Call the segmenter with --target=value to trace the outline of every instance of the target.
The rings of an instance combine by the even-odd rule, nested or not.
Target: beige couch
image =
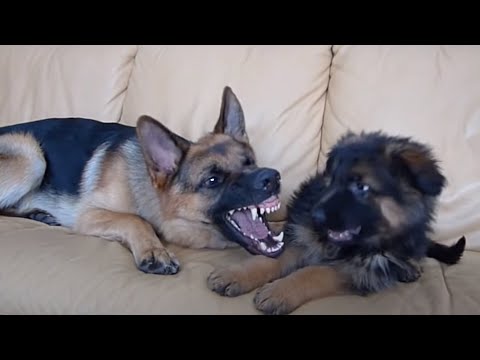
[[[407,284],[371,297],[344,296],[314,301],[298,309],[294,314],[480,314],[480,47],[472,46],[0,46],[0,124],[4,125],[48,117],[88,117],[110,122],[133,124],[142,113],[157,118],[182,135],[194,139],[212,128],[219,111],[221,90],[229,84],[239,96],[245,110],[248,132],[261,164],[277,168],[283,173],[283,203],[301,180],[323,166],[326,152],[344,130],[384,130],[394,134],[409,135],[431,144],[441,159],[450,184],[441,197],[435,231],[435,240],[448,244],[462,235],[467,235],[467,251],[460,265],[447,267],[430,259],[425,262],[425,274],[417,283]],[[215,265],[234,262],[249,256],[244,250],[193,250],[173,248],[182,263],[182,271],[176,276],[147,275],[137,270],[128,251],[119,244],[97,238],[76,235],[63,228],[54,228],[28,220],[0,217],[0,314],[258,314],[252,304],[253,293],[236,298],[223,298],[209,291],[204,282]],[[280,223],[285,217],[284,209],[271,220]]]

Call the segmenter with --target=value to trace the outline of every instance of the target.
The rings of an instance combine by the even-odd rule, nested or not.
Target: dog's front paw
[[[227,268],[223,268],[221,269],[217,269],[211,272],[207,279],[207,287],[211,290],[223,296],[234,297],[248,292],[252,290],[246,280],[241,271],[237,271]]]
[[[24,216],[28,218],[35,221],[41,222],[47,225],[52,226],[61,226],[61,225],[54,216],[47,212],[39,210],[37,210],[29,213]]]
[[[146,273],[158,274],[167,275],[171,275],[175,274],[179,271],[180,267],[179,262],[173,253],[164,248],[155,248],[144,252],[140,255],[136,261],[138,269]]]
[[[265,285],[258,290],[253,301],[256,309],[268,315],[285,315],[290,313],[298,307],[294,299],[295,295],[290,292],[286,291],[286,288],[282,286],[282,280],[277,280],[273,282]]]

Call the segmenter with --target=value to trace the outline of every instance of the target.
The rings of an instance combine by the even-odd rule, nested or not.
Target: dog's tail
[[[427,257],[433,258],[437,260],[446,264],[451,265],[455,264],[459,261],[463,254],[465,249],[466,241],[465,236],[463,236],[453,245],[449,246],[435,242],[431,240],[430,241],[427,251]]]

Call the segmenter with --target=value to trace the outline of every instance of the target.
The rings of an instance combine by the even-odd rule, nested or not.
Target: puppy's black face
[[[402,233],[406,233],[417,227],[427,226],[433,215],[434,200],[440,193],[445,183],[445,179],[439,171],[435,160],[426,146],[412,141],[406,138],[390,137],[377,133],[363,134],[357,135],[349,134],[341,139],[329,154],[322,184],[315,196],[316,200],[311,210],[311,222],[315,230],[323,238],[342,246],[367,242],[377,245],[385,245],[393,239],[398,239]]]
[[[319,194],[319,200],[311,211],[312,222],[317,233],[331,241],[340,244],[347,244],[353,241],[357,241],[363,237],[367,237],[371,236],[376,232],[377,224],[382,216],[380,210],[371,202],[371,187],[359,177],[352,174],[352,176],[342,180],[338,180],[330,181],[328,186]]]

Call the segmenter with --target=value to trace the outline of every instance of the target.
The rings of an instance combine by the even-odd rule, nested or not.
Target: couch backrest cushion
[[[212,130],[219,114],[222,89],[227,85],[233,89],[243,106],[249,138],[257,153],[259,165],[275,167],[283,173],[283,201],[287,198],[306,175],[315,171],[320,147],[320,134],[331,60],[331,46],[140,46],[130,81],[121,122],[134,125],[140,115],[147,114],[157,119],[177,133],[194,140],[204,133]],[[272,220],[284,218],[285,207],[279,212]]]
[[[440,159],[442,167],[449,181],[449,185],[442,194],[435,229],[435,240],[448,241],[466,234],[469,249],[480,249],[480,154],[480,46],[335,46],[322,135],[322,154],[319,165],[323,167],[326,152],[345,130],[385,130],[392,134],[411,136],[416,139],[430,144]]]
[[[128,80],[132,69],[136,46],[106,46],[102,45],[86,46],[75,45],[65,46],[0,46],[0,125],[10,124],[29,121],[47,117],[90,117],[109,122],[119,121]]]

